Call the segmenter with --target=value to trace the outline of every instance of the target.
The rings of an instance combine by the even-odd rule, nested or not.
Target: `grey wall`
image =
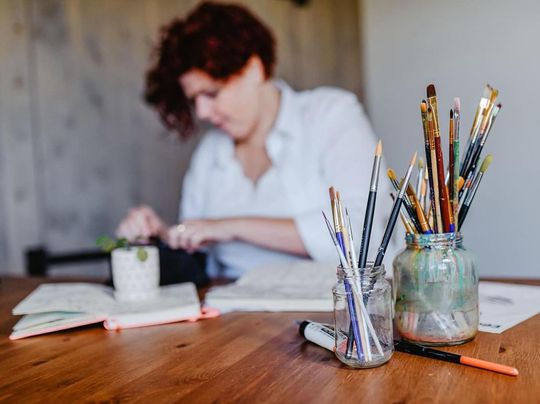
[[[537,154],[540,147],[540,114],[538,110],[538,93],[540,89],[540,55],[538,41],[540,37],[540,3],[532,0],[511,2],[482,0],[478,1],[457,0],[449,2],[410,0],[364,0],[361,19],[367,106],[375,128],[382,139],[389,164],[402,171],[414,150],[422,151],[422,132],[419,114],[419,102],[425,95],[426,84],[436,84],[441,115],[446,117],[454,96],[462,97],[462,142],[468,135],[474,112],[486,82],[501,90],[499,98],[503,105],[485,149],[495,157],[483,182],[463,229],[465,245],[478,255],[481,276],[540,277],[536,256],[538,245],[540,182],[540,172]],[[447,120],[443,119],[441,128],[447,132]]]
[[[158,36],[158,28],[178,15],[182,15],[198,1],[191,0],[0,0],[0,273],[23,273],[22,252],[29,246],[43,244],[54,251],[93,247],[97,235],[113,233],[118,222],[129,207],[141,203],[149,203],[169,221],[175,220],[182,178],[195,142],[181,144],[164,132],[154,112],[142,103],[143,78],[152,46]],[[299,89],[324,84],[342,86],[360,94],[361,63],[359,59],[358,4],[356,0],[340,0],[340,8],[331,0],[317,0],[302,8],[281,0],[242,0],[274,28],[278,42],[279,75]]]

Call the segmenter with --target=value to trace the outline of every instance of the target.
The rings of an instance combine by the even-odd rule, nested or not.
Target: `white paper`
[[[332,287],[336,282],[336,267],[310,261],[296,261],[292,263],[268,266],[252,270],[242,277],[234,284],[213,288],[206,294],[206,302],[207,306],[216,308],[223,312],[234,311],[333,311]]]
[[[103,285],[83,283],[57,283],[53,284],[42,284],[15,307],[11,312],[15,315],[34,314],[38,313],[62,311],[67,312],[79,312],[99,314],[105,314],[113,310],[116,304],[113,294],[112,288]]]
[[[479,330],[485,332],[496,333],[500,333],[526,320],[540,312],[540,287],[534,286],[492,282],[485,282],[481,281],[479,289],[480,323]]]
[[[139,302],[124,302],[116,301],[113,296],[113,289],[99,284],[72,283],[42,284],[13,309],[13,315],[25,315],[14,327],[11,338],[15,339],[50,331],[94,322],[105,321],[108,329],[124,328],[151,325],[200,317],[200,304],[194,283],[184,283],[161,287],[156,298]]]

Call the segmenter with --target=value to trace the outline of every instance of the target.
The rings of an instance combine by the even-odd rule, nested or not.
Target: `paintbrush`
[[[426,159],[426,171],[428,175],[429,191],[429,197],[431,202],[430,207],[431,205],[430,212],[428,212],[428,219],[431,214],[435,215],[434,214],[435,204],[435,195],[434,191],[435,189],[433,179],[433,165],[431,151],[430,125],[428,121],[428,106],[426,101],[423,99],[420,105],[421,112],[422,124],[424,136],[424,143]],[[437,226],[435,222],[434,225],[435,232],[437,232]],[[427,208],[427,202],[426,205]]]
[[[435,144],[435,127],[434,116],[431,107],[428,107],[428,132],[430,147],[430,152],[432,181],[433,189],[432,187],[433,196],[432,205],[434,220],[435,232],[442,233],[444,232],[444,228],[441,213],[439,180],[437,158]]]
[[[364,269],[366,266],[368,253],[373,221],[379,176],[382,152],[382,143],[379,141],[376,148],[375,153],[368,197],[367,205],[365,213],[359,258],[358,267]]]
[[[471,156],[469,166],[464,169],[463,177],[467,179],[473,175],[480,158],[481,153],[489,135],[492,126],[499,112],[503,105],[499,103],[498,105],[494,106],[490,114],[490,115],[483,128],[483,132],[479,142]],[[460,194],[460,199],[462,196]]]
[[[421,226],[418,218],[410,200],[407,193],[404,196],[402,205],[404,208],[408,216],[410,221],[414,226],[418,233],[423,233],[422,226]],[[395,173],[393,169],[389,168],[387,171],[387,175],[391,182],[396,192],[399,192],[400,186],[397,178]]]
[[[463,205],[459,211],[459,228],[461,228],[466,217],[473,200],[478,189],[481,181],[484,175],[492,161],[493,158],[491,154],[487,155],[482,163],[479,171],[475,178],[474,182],[467,196]]]
[[[400,214],[400,218],[406,230],[406,233],[413,234],[418,234],[418,233],[414,228],[413,226],[409,221],[403,214],[400,210],[399,216]],[[391,191],[390,196],[392,199],[392,201],[395,201],[395,195]]]
[[[458,213],[459,199],[458,195],[459,193],[458,184],[459,176],[460,146],[460,140],[459,136],[460,122],[460,100],[457,96],[454,100],[454,108],[453,112],[454,124],[453,150],[454,156],[454,176],[453,174],[454,181],[450,185],[453,190],[453,207],[455,231],[457,232],[459,228],[458,225]]]
[[[438,124],[437,101],[435,87],[432,83],[427,88],[427,93],[429,105],[432,109],[433,113],[433,119],[432,117],[433,126],[434,142],[436,158],[438,182],[439,188],[439,197],[440,211],[442,216],[443,230],[439,229],[440,232],[449,232],[453,231],[453,226],[451,226],[450,207],[448,197],[448,192],[445,185],[444,170],[444,165],[440,137],[439,122]],[[429,113],[429,107],[428,109],[428,115]]]
[[[418,174],[416,188],[416,192],[417,198],[419,198],[420,200],[421,194],[421,189],[424,173],[424,162],[423,160],[420,156],[418,159]]]
[[[448,189],[448,193],[450,209],[450,221],[451,227],[455,228],[454,213],[454,193],[455,175],[454,166],[455,168],[454,159],[454,137],[455,133],[454,122],[454,113],[453,109],[450,109],[449,132],[449,158],[448,171],[449,177],[447,189]]]
[[[377,256],[375,260],[374,267],[380,266],[381,265],[393,231],[396,223],[399,212],[407,186],[408,186],[412,171],[416,160],[417,155],[416,151],[412,158],[403,183],[394,203],[392,211],[386,227],[380,247],[378,248],[378,252]],[[372,285],[370,285],[370,290],[372,289]],[[374,279],[371,281],[374,282]]]

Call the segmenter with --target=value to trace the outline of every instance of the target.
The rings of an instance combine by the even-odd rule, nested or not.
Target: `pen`
[[[394,348],[396,351],[425,357],[478,368],[512,376],[516,376],[520,373],[516,368],[496,363],[434,349],[411,343],[401,340],[394,340]],[[300,335],[306,339],[322,347],[331,351],[335,351],[335,331],[332,326],[322,324],[310,321],[297,321]]]
[[[394,341],[394,349],[397,351],[439,360],[460,364],[492,371],[512,376],[517,376],[519,373],[517,369],[512,367],[478,359],[462,355],[455,354],[442,351],[403,341]]]

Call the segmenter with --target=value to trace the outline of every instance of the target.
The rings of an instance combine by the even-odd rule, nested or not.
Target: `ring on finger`
[[[178,224],[175,229],[178,234],[179,234],[183,233],[186,229],[187,228],[186,225],[181,223],[182,224]]]

